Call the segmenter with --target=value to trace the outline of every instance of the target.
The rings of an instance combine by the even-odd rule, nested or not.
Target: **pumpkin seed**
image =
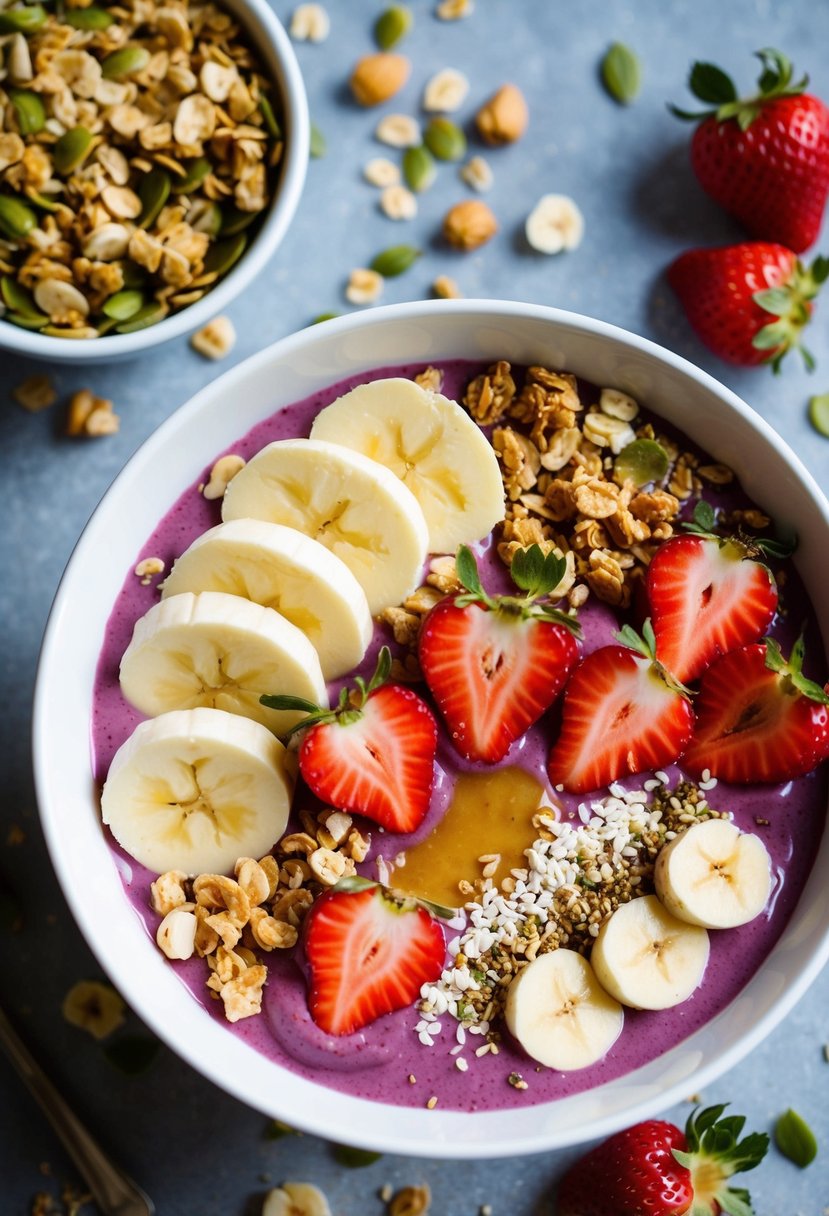
[[[657,441],[650,439],[637,439],[630,443],[619,453],[614,463],[614,479],[621,483],[629,479],[638,487],[661,480],[667,472],[669,464],[668,456],[665,450]]]
[[[17,123],[21,136],[25,136],[37,134],[44,128],[46,121],[46,112],[42,99],[39,94],[26,89],[10,89],[9,94],[14,110]]]
[[[44,195],[39,192],[32,190],[27,190],[27,198],[37,207],[52,213],[57,211],[62,207],[68,206],[56,197],[54,198]]]
[[[829,438],[829,393],[811,397],[809,401],[809,419],[813,427],[822,435]]]
[[[92,6],[87,8],[71,9],[64,13],[63,20],[69,25],[76,29],[87,31],[98,31],[106,29],[113,23],[114,18],[104,9]]]
[[[126,259],[117,263],[121,269],[124,286],[125,289],[140,289],[145,287],[148,281],[146,273],[143,268],[131,260]]]
[[[381,1158],[382,1154],[375,1151],[361,1149],[345,1145],[335,1144],[332,1149],[332,1155],[338,1163],[348,1168],[361,1168],[371,1165]]]
[[[121,79],[131,74],[143,70],[151,59],[150,51],[143,47],[133,46],[127,46],[106,56],[101,63],[103,79],[114,80]]]
[[[142,209],[138,219],[139,227],[147,229],[154,223],[166,202],[171,190],[171,179],[169,174],[162,169],[154,168],[145,174],[138,185],[138,195],[142,205]]]
[[[243,232],[211,245],[204,260],[204,273],[222,275],[228,272],[241,256],[247,244],[247,235]]]
[[[216,202],[202,199],[195,202],[188,213],[187,219],[194,231],[216,237],[222,228],[223,216],[221,209]]]
[[[174,189],[176,193],[191,193],[201,185],[213,169],[210,162],[205,156],[186,162],[184,176],[176,179]]]
[[[393,5],[380,14],[374,25],[374,38],[379,48],[384,51],[388,51],[398,43],[411,29],[413,22],[413,17],[410,9],[402,5]]]
[[[407,148],[403,155],[402,164],[403,174],[407,184],[414,192],[421,192],[429,188],[435,180],[437,170],[434,159],[429,149],[421,145]]]
[[[268,132],[273,138],[278,140],[282,138],[282,130],[269,99],[265,94],[261,94],[259,100],[259,109],[262,114],[265,126]]]
[[[641,84],[641,66],[638,58],[632,50],[622,43],[616,42],[610,46],[601,63],[601,76],[606,89],[617,102],[624,105],[629,104],[638,94]]]
[[[9,275],[5,275],[0,282],[0,294],[7,308],[13,312],[34,317],[41,315],[38,310],[31,293]]]
[[[49,317],[43,314],[24,314],[12,312],[6,312],[2,319],[20,327],[29,330],[40,330],[49,324]]]
[[[790,1108],[777,1120],[774,1131],[775,1142],[780,1152],[800,1168],[805,1168],[817,1157],[818,1145],[814,1132],[797,1112]]]
[[[166,314],[165,308],[154,300],[140,309],[128,320],[115,326],[115,331],[120,334],[125,334],[135,332],[151,326],[162,320]]]
[[[8,195],[0,195],[0,231],[8,238],[12,240],[23,238],[37,226],[37,218],[35,212],[18,198]]]
[[[123,290],[114,294],[106,300],[102,307],[104,315],[118,322],[124,322],[133,317],[145,304],[145,298],[142,292],[137,290]]]
[[[443,161],[457,161],[463,158],[467,149],[467,142],[465,134],[459,126],[446,117],[435,117],[428,123],[423,137],[425,145],[436,158]]]
[[[315,325],[338,318],[341,314],[333,312],[326,312],[317,315],[308,323],[311,325]]]
[[[41,5],[35,4],[12,9],[6,9],[0,12],[0,33],[14,33],[19,32],[25,34],[33,33],[41,29],[47,19],[47,12]]]
[[[90,151],[93,139],[91,132],[83,126],[78,126],[68,131],[58,139],[53,148],[53,161],[56,171],[62,175],[67,175],[74,171],[84,160]]]
[[[96,324],[97,332],[99,337],[103,336],[115,327],[117,323],[114,319],[108,318]]]
[[[231,206],[222,211],[220,229],[222,237],[229,237],[241,232],[251,225],[257,217],[257,212],[245,212]]]
[[[327,152],[327,143],[325,137],[321,131],[313,122],[310,129],[310,145],[309,149],[311,158],[318,159],[324,157]]]
[[[405,272],[421,255],[421,251],[413,246],[405,245],[397,245],[384,250],[373,259],[370,264],[370,269],[381,275],[383,278],[396,277]]]

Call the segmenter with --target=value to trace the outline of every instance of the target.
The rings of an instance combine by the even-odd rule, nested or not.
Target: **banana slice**
[[[562,948],[538,956],[518,973],[509,988],[505,1010],[507,1024],[512,1034],[530,1056],[548,1067],[563,1071],[578,1070],[592,1065],[604,1056],[621,1033],[624,1017],[622,1008],[599,984],[590,963],[577,952]]]
[[[232,480],[223,499],[222,513],[225,520],[248,518],[266,520],[297,529],[324,545],[347,565],[365,591],[372,615],[402,602],[417,586],[428,550],[428,532],[422,510],[410,490],[382,465],[342,446],[317,440],[300,439],[277,441],[266,446]]]
[[[709,940],[706,930],[677,919],[666,910],[655,895],[636,898],[619,906],[601,928],[593,946],[591,960],[597,979],[610,995],[623,1004],[634,1008],[655,1010],[673,1007],[687,999],[700,983],[708,960]]]
[[[163,599],[187,592],[217,591],[239,596],[275,610],[304,633],[317,651],[323,675],[327,681],[347,673],[362,660],[372,635],[372,622],[365,594],[349,569],[328,549],[294,529],[254,519],[239,519],[214,527],[203,534],[179,557],[162,586]]]
[[[103,822],[109,826],[116,840],[135,860],[157,874],[178,869],[190,874],[230,872],[239,857],[266,855],[285,831],[294,783],[293,765],[280,741],[261,724],[217,709],[200,708],[170,712],[141,723],[114,756],[101,797]]]
[[[207,591],[198,595],[187,592],[164,599],[152,607],[136,624],[130,644],[120,663],[120,685],[125,698],[146,716],[154,717],[166,711],[208,706],[256,720],[280,735],[304,716],[296,711],[276,711],[260,705],[260,694],[278,692],[300,697],[321,705],[328,706],[326,687],[316,650],[299,628],[275,611],[236,595]]]
[[[357,386],[320,412],[313,425],[310,438],[344,445],[386,466],[410,489],[421,506],[429,531],[429,552],[454,554],[459,545],[479,542],[504,516],[504,490],[496,454],[481,430],[458,404],[405,378],[386,378]]]
[[[572,199],[567,196],[558,194],[546,194],[540,199],[526,220],[525,230],[528,243],[534,250],[547,254],[554,254],[575,249],[581,242],[584,231],[584,220],[581,211]]]
[[[771,861],[764,844],[757,835],[742,832],[729,820],[714,819],[695,824],[664,847],[658,855],[655,870],[655,883],[657,894],[669,912],[682,921],[712,929],[731,928],[750,922],[764,910],[771,890]]]

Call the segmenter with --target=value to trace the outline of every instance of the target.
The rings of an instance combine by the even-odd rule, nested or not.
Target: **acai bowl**
[[[625,1027],[613,1046],[589,1068],[563,1071],[538,1063],[500,1029],[499,1052],[477,1055],[486,1033],[455,1054],[457,1019],[430,1033],[434,1020],[413,1004],[367,1027],[363,1060],[338,1062],[311,1032],[294,1052],[270,1032],[267,1019],[308,1019],[303,977],[297,966],[280,986],[288,961],[281,955],[265,988],[264,1012],[229,1025],[206,985],[205,959],[171,964],[153,940],[161,918],[150,909],[148,873],[126,857],[102,828],[98,785],[114,753],[144,715],[106,703],[107,671],[115,671],[137,620],[158,601],[157,578],[133,574],[138,564],[157,555],[168,566],[221,519],[218,502],[202,494],[217,460],[228,451],[250,458],[264,445],[306,433],[318,412],[356,385],[381,377],[414,377],[431,367],[444,371],[444,392],[459,399],[498,361],[513,365],[519,396],[533,367],[567,373],[628,398],[699,446],[710,465],[734,470],[746,499],[774,521],[779,535],[799,538],[788,579],[795,636],[804,612],[794,588],[799,575],[811,606],[808,671],[823,680],[820,636],[826,636],[825,583],[820,560],[829,514],[816,485],[768,426],[722,386],[667,351],[602,323],[528,305],[479,302],[401,306],[326,324],[287,339],[216,382],[164,424],[127,466],[88,525],[60,588],[44,645],[35,710],[35,753],[40,809],[54,862],[73,911],[98,958],[128,1000],[166,1042],[207,1076],[255,1107],[324,1136],[390,1151],[459,1157],[538,1151],[595,1137],[669,1104],[731,1066],[780,1020],[820,969],[829,950],[829,934],[818,896],[829,866],[822,825],[826,802],[822,777],[808,778],[804,805],[789,817],[768,807],[785,803],[782,785],[767,788],[748,809],[745,789],[735,799],[738,826],[765,837],[775,875],[768,915],[739,930],[711,930],[710,970],[689,999],[659,1014],[625,1010]],[[581,609],[585,652],[611,643],[613,627],[628,618],[595,597],[597,611]],[[596,797],[558,791],[549,779],[546,796],[572,827],[588,826],[578,808]],[[641,791],[649,803],[661,788],[661,765],[625,779],[609,797]],[[519,742],[500,767],[523,767],[543,774],[547,754],[530,762],[531,746]],[[374,631],[368,665],[386,640],[401,663],[406,657],[390,623]],[[701,769],[696,777],[713,809],[730,811],[729,800]],[[360,872],[381,853],[392,868],[400,849],[377,848],[384,836],[373,826],[374,851],[359,863]],[[437,781],[424,831],[436,824],[449,799]],[[498,568],[476,544],[484,586],[495,593]],[[460,771],[444,738],[435,771]],[[720,504],[728,489],[712,482],[702,496]],[[664,775],[671,791],[682,774],[681,762]],[[446,943],[462,935],[459,927],[444,928]],[[788,822],[791,846],[774,836]],[[477,856],[491,855],[483,831]],[[90,731],[95,745],[97,772],[89,758]],[[757,923],[770,927],[758,946]],[[405,873],[405,865],[390,875],[390,886]]]

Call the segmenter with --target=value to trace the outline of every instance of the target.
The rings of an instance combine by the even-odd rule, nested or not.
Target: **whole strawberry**
[[[697,336],[719,357],[731,363],[748,366],[769,362],[776,372],[788,350],[799,349],[808,369],[814,368],[814,359],[801,342],[802,331],[810,321],[814,299],[829,274],[829,258],[817,257],[809,268],[804,267],[791,250],[777,243],[746,242],[723,247],[690,250],[677,258],[668,268],[667,279],[678,297]]]
[[[737,218],[753,236],[782,243],[798,254],[811,246],[817,239],[829,190],[829,110],[820,99],[804,92],[809,77],[792,84],[793,69],[789,60],[777,50],[763,50],[757,53],[763,66],[756,95],[741,101],[729,76],[710,63],[694,63],[688,85],[697,98],[715,108],[692,114],[671,106],[678,118],[701,120],[691,144],[691,165],[703,189],[718,203]]]
[[[691,1114],[684,1133],[672,1123],[656,1120],[641,1123],[614,1135],[580,1159],[565,1175],[558,1192],[555,1216],[704,1216],[724,1211],[735,1216],[751,1216],[752,1210],[747,1191],[726,1186],[731,1175],[756,1167],[767,1151],[769,1140],[766,1134],[751,1134],[739,1140],[745,1120],[740,1116],[722,1117],[725,1107],[721,1105]]]

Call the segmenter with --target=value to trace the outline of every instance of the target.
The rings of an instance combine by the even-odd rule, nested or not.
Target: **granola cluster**
[[[245,249],[248,228],[269,204],[284,145],[270,90],[253,50],[230,14],[213,4],[184,0],[123,0],[103,10],[83,0],[70,0],[56,12],[15,4],[3,10],[0,40],[0,265],[5,320],[58,337],[86,338],[143,328],[198,300],[228,271]]]
[[[356,864],[367,857],[370,841],[355,828],[350,814],[329,809],[314,813],[305,810],[300,813],[301,830],[282,837],[274,853],[260,859],[240,858],[235,865],[235,878],[217,874],[202,874],[192,879],[179,870],[162,874],[151,886],[152,908],[162,917],[155,940],[169,959],[205,958],[210,969],[206,983],[214,998],[222,1000],[227,1021],[234,1022],[260,1012],[267,971],[256,953],[293,948],[303,919],[317,897],[341,879],[356,874]]]
[[[671,536],[684,502],[700,492],[703,478],[721,486],[732,479],[731,471],[721,465],[700,467],[695,454],[682,451],[665,435],[656,436],[650,424],[635,425],[640,410],[637,401],[616,389],[602,389],[595,404],[584,402],[576,376],[538,366],[529,366],[520,385],[509,362],[499,361],[469,382],[463,403],[480,426],[492,427],[492,442],[502,469],[506,500],[506,517],[498,532],[498,554],[508,566],[516,550],[538,544],[546,552],[554,550],[567,561],[567,575],[557,590],[575,609],[583,604],[591,592],[611,606],[628,607],[636,581],[642,577],[659,544]],[[616,458],[637,439],[657,440],[666,457],[667,471],[661,479],[639,483],[619,473]]]

